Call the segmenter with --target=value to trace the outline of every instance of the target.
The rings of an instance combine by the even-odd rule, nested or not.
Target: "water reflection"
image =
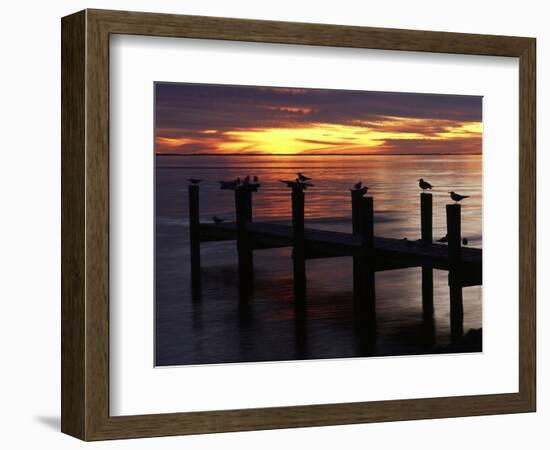
[[[204,178],[200,191],[201,221],[210,221],[213,215],[234,221],[234,201],[232,192],[218,190],[217,180],[250,174],[259,175],[263,187],[254,197],[254,220],[268,220],[288,223],[290,219],[290,194],[277,180],[301,171],[314,178],[317,186],[306,193],[306,226],[351,232],[350,185],[362,179],[374,197],[375,213],[375,234],[414,240],[419,238],[420,229],[418,177],[422,176],[434,186],[434,239],[445,236],[445,206],[448,202],[447,191],[454,190],[471,196],[463,206],[463,235],[467,237],[471,246],[481,247],[481,156],[299,157],[234,157],[158,157],[156,175],[156,364],[161,365],[351,357],[431,353],[445,350],[450,345],[449,298],[446,272],[434,271],[434,314],[423,314],[421,290],[421,268],[414,268],[376,273],[377,330],[354,322],[351,257],[307,260],[307,304],[297,308],[294,302],[290,248],[262,250],[254,253],[254,280],[249,289],[239,289],[235,242],[202,243],[201,289],[191,290],[189,270],[189,248],[187,222],[187,178],[192,176]],[[464,288],[464,329],[481,328],[481,287]]]

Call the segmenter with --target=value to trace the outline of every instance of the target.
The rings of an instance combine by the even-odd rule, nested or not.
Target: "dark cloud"
[[[226,130],[258,128],[293,127],[316,123],[325,123],[350,125],[362,121],[376,123],[388,116],[395,117],[434,119],[456,122],[481,120],[481,97],[448,95],[310,89],[268,88],[216,85],[157,83],[155,87],[156,103],[156,127],[167,129],[185,129],[190,132],[207,129]]]

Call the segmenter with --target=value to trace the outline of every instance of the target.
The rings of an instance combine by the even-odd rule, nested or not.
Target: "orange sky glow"
[[[282,155],[313,154],[461,153],[481,153],[482,125],[480,112],[460,98],[453,110],[453,96],[438,96],[451,98],[434,99],[425,95],[417,98],[403,97],[405,101],[399,102],[400,97],[394,95],[385,99],[365,95],[363,103],[360,93],[352,96],[330,92],[330,98],[321,90],[285,89],[250,88],[242,93],[243,88],[224,87],[229,90],[240,89],[238,93],[215,90],[202,91],[199,97],[193,99],[194,92],[187,94],[189,100],[174,89],[165,93],[158,106],[155,143],[157,154],[278,154]],[[401,112],[405,115],[390,115],[393,101],[397,113]],[[249,94],[252,89],[257,98]]]

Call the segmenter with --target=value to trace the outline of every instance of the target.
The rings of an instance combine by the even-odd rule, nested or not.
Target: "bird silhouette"
[[[448,242],[448,235],[446,234],[445,236],[437,240],[437,242],[445,243]]]
[[[454,192],[455,191],[451,191],[447,193],[451,194],[450,195],[450,198],[457,203],[466,198],[469,198],[469,196],[464,196]]]
[[[242,184],[245,185],[249,185],[250,183],[250,176],[248,175],[243,179]]]
[[[362,185],[362,182],[360,181],[359,180],[356,184],[355,182],[354,189],[357,190],[361,189]]]
[[[465,236],[462,240],[462,244],[466,246],[467,244],[468,246],[468,240]]]
[[[311,178],[306,176],[299,172],[298,174],[297,172],[298,178],[298,180],[302,182],[306,181],[311,180]]]
[[[423,179],[422,178],[418,180],[419,182],[419,187],[423,190],[430,190],[432,189],[432,185]]]
[[[359,195],[363,196],[367,193],[368,189],[368,187],[366,186],[362,186],[362,187],[350,190],[352,191],[350,192],[355,192],[359,193]]]
[[[212,219],[214,223],[219,224],[225,222],[226,219],[221,218],[216,216],[213,216]]]
[[[287,187],[292,188],[296,188],[298,187],[298,183],[297,181],[289,180],[279,180],[281,183],[286,184]]]
[[[294,179],[296,180],[278,180],[282,183],[287,185],[287,187],[288,187],[302,191],[307,190],[308,187],[314,187],[314,184],[311,183],[306,181],[302,181],[301,182],[299,178]]]
[[[259,180],[257,176],[255,176],[254,175],[253,180],[254,183],[258,183]]]
[[[188,180],[190,184],[196,185],[202,182],[203,181],[202,179],[190,178]]]

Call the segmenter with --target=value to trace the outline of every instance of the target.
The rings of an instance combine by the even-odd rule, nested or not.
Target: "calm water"
[[[463,202],[462,215],[463,236],[468,238],[469,246],[481,247],[482,225],[482,209],[481,156],[299,156],[217,156],[175,157],[163,156],[156,159],[156,365],[169,365],[393,355],[432,353],[443,350],[450,343],[449,302],[446,272],[434,271],[434,321],[428,324],[422,320],[420,280],[420,268],[376,273],[377,315],[377,335],[374,343],[366,346],[361,332],[353,325],[351,258],[332,258],[307,261],[308,293],[307,321],[298,325],[294,318],[290,248],[255,251],[255,290],[247,306],[238,305],[236,242],[202,243],[202,283],[199,301],[192,302],[190,289],[187,199],[187,177],[204,178],[200,191],[201,221],[210,221],[213,215],[234,221],[234,192],[220,190],[218,180],[256,174],[263,185],[254,196],[254,220],[290,221],[290,192],[278,179],[293,179],[298,170],[313,178],[316,187],[306,192],[306,226],[351,232],[350,186],[360,179],[369,187],[369,194],[374,197],[375,235],[415,240],[419,238],[420,230],[418,177],[426,178],[434,187],[434,239],[445,236],[445,204],[449,203],[447,191],[453,190],[472,197]],[[481,287],[464,288],[464,330],[481,327]]]

